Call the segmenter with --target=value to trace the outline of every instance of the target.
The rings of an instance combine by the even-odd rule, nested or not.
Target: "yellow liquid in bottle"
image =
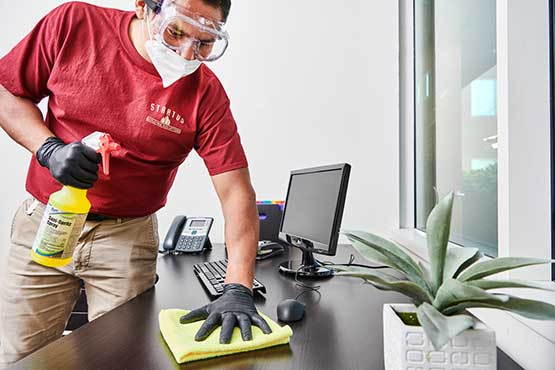
[[[59,267],[64,266],[70,263],[72,259],[74,249],[85,222],[91,205],[86,196],[87,190],[68,186],[64,186],[60,191],[51,194],[35,239],[31,252],[31,256],[34,261],[42,265],[50,267]]]

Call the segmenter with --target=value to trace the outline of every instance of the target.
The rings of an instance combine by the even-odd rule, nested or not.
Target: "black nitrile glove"
[[[97,179],[98,164],[101,162],[101,157],[96,151],[80,142],[74,142],[66,145],[62,140],[56,137],[50,137],[41,145],[36,154],[37,160],[43,167],[47,167],[54,178],[64,185],[72,186],[77,188],[86,189],[90,188]]]
[[[225,344],[229,343],[235,326],[239,326],[243,341],[252,340],[251,324],[257,326],[266,334],[273,332],[267,323],[258,313],[254,305],[252,293],[249,289],[240,284],[228,284],[224,286],[224,294],[216,300],[198,309],[192,311],[180,318],[180,323],[185,324],[206,319],[198,331],[195,337],[195,341],[201,341],[206,339],[217,327],[222,326],[220,338],[220,343]]]

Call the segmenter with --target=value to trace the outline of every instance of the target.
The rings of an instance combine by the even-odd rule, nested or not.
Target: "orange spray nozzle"
[[[110,152],[118,150],[122,147],[118,143],[113,140],[110,134],[105,133],[96,131],[86,137],[82,139],[82,143],[93,149],[102,156],[102,162],[103,172],[105,175],[109,175]]]
[[[110,134],[103,134],[99,139],[99,147],[96,151],[101,154],[102,158],[102,162],[103,172],[105,175],[109,175],[109,171],[110,153],[113,151],[118,150],[122,147],[113,140]]]

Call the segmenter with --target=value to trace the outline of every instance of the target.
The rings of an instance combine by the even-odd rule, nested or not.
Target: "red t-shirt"
[[[159,76],[153,65],[144,60],[133,46],[128,34],[129,25],[135,13],[98,7],[82,3],[66,3],[51,12],[11,51],[0,60],[0,83],[14,95],[27,98],[37,103],[48,95],[49,103],[46,124],[53,133],[67,143],[80,140],[94,131],[108,132],[122,146],[122,150],[112,153],[109,179],[99,169],[99,179],[89,191],[87,195],[92,204],[91,212],[113,216],[128,217],[143,216],[154,212],[164,206],[178,167],[194,147],[203,160],[211,176],[247,166],[247,162],[230,108],[229,100],[221,84],[211,70],[204,64],[195,72],[164,89]],[[45,204],[51,193],[60,190],[61,186],[33,156],[28,170],[26,190]]]

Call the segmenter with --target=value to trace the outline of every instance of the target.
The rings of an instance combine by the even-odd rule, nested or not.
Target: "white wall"
[[[384,232],[398,227],[399,192],[398,141],[398,6],[396,0],[354,0],[344,3],[329,0],[307,1],[235,0],[228,24],[231,41],[228,53],[213,66],[227,90],[249,160],[252,179],[259,199],[284,199],[289,171],[293,169],[348,161],[353,166],[343,222],[343,228],[358,228]],[[181,213],[192,215],[211,215],[216,218],[211,237],[218,242],[223,241],[223,222],[217,198],[203,164],[193,152],[180,170],[165,208],[159,211],[161,238],[165,233],[174,215]],[[29,154],[15,143],[2,131],[0,135],[0,154],[4,172],[0,186],[1,201],[0,216],[0,258],[6,253],[10,221],[14,211],[25,196],[24,183]],[[0,14],[10,14],[0,24],[0,56],[4,54],[20,40],[45,13],[64,1],[46,0],[40,1],[20,0],[14,8],[12,1],[0,0]],[[96,4],[128,9],[134,8],[132,0],[94,0]]]

